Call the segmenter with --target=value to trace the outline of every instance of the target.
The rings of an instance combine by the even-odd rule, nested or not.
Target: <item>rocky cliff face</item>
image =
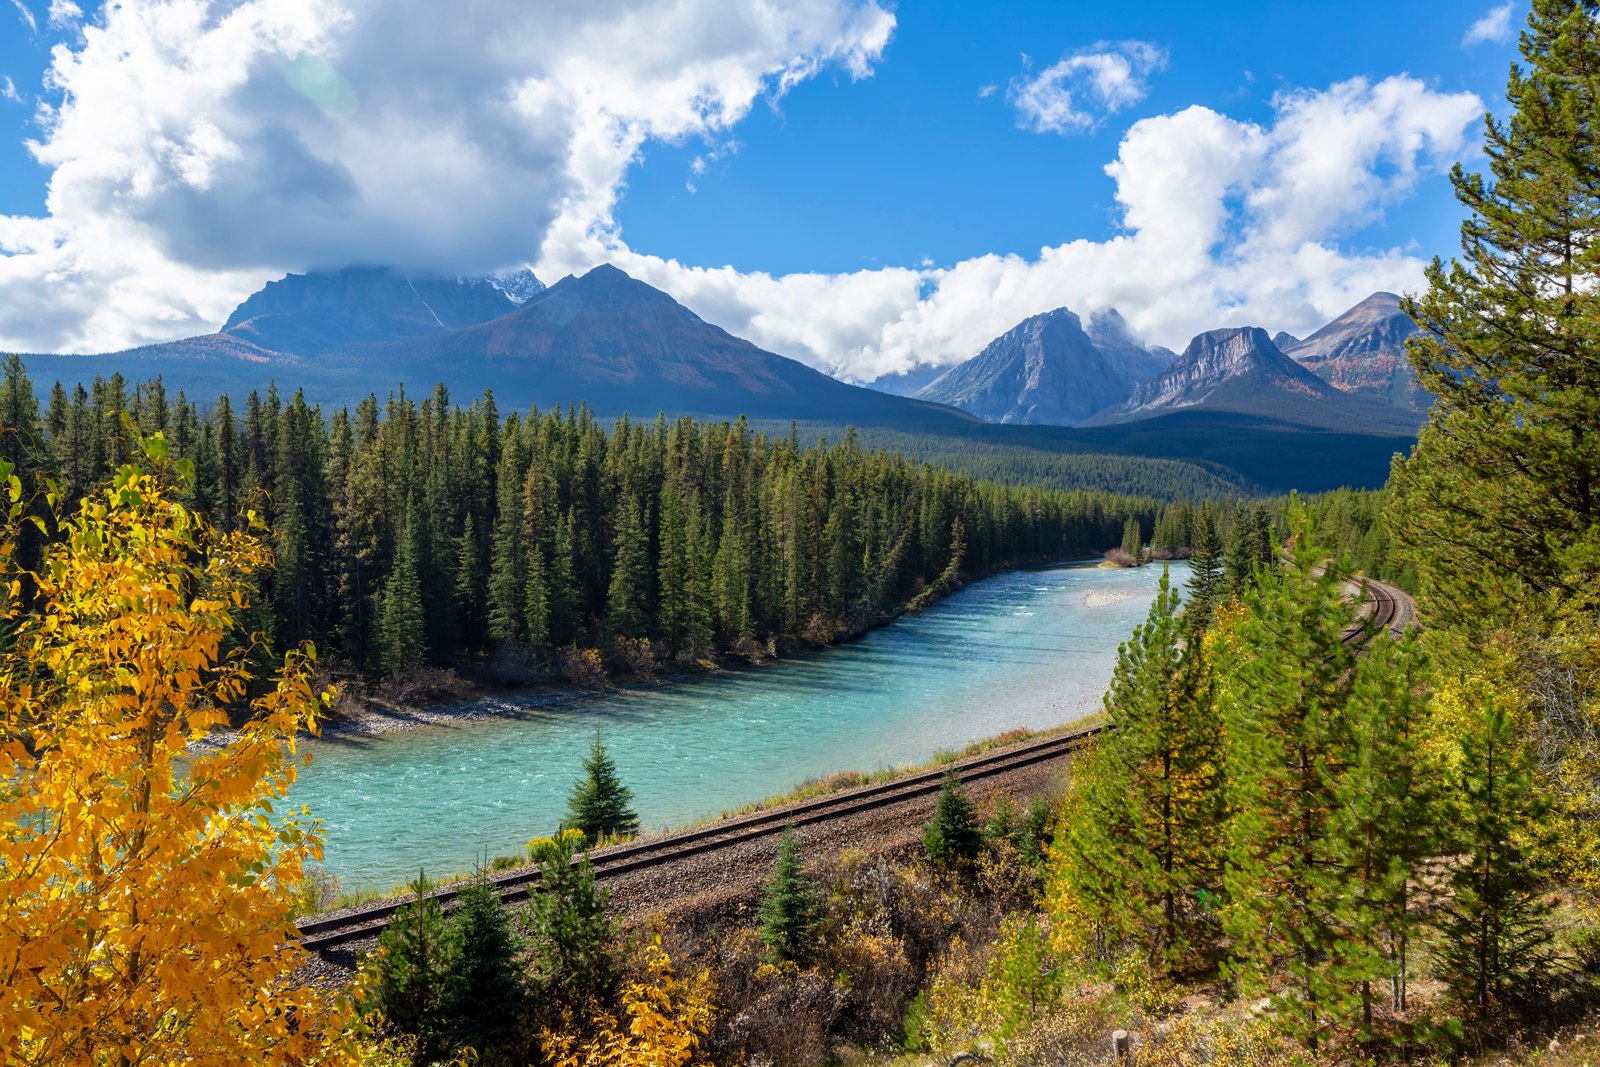
[[[1399,309],[1399,296],[1381,291],[1370,296],[1304,340],[1284,350],[1298,362],[1341,391],[1368,396],[1404,410],[1420,412],[1428,406],[1429,396],[1421,387],[1406,357],[1406,340],[1416,332],[1416,325]]]
[[[1364,397],[1342,393],[1282,353],[1263,330],[1251,327],[1211,331],[1197,336],[1163,373],[1136,388],[1127,402],[1098,414],[1085,425],[1096,426],[1132,422],[1192,411],[1245,415],[1282,425],[1356,433],[1408,434],[1415,431],[1417,417]]]
[[[1135,388],[1127,403],[1129,413],[1151,408],[1179,409],[1201,404],[1223,385],[1238,379],[1249,379],[1254,388],[1283,391],[1309,397],[1323,397],[1333,394],[1332,388],[1282,354],[1263,329],[1251,327],[1211,331],[1197,336],[1164,372]]]
[[[1125,399],[1135,385],[1160,369],[1163,361],[1133,340],[1120,316],[1113,311],[1095,317],[1086,331],[1077,315],[1063,308],[1029,318],[989,344],[973,358],[956,366],[913,395],[920,399],[949,404],[992,422],[1056,425],[1075,425],[1101,409]]]

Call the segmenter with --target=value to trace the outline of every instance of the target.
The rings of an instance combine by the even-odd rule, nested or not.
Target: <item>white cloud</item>
[[[62,30],[75,27],[82,18],[83,13],[79,5],[70,0],[50,0],[47,17],[49,25],[55,29]]]
[[[30,8],[21,0],[11,0],[20,18],[27,26],[30,33],[37,33],[37,22]]]
[[[1440,94],[1408,76],[1371,83],[1360,79],[1278,98],[1271,125],[1242,122],[1200,106],[1139,121],[1128,130],[1106,172],[1114,179],[1124,232],[1104,241],[1077,240],[1041,249],[1037,256],[985,255],[944,267],[889,268],[845,274],[744,274],[729,268],[702,268],[633,252],[615,235],[547,245],[540,275],[554,278],[608,260],[676,296],[702,316],[758,344],[861,382],[923,364],[943,365],[967,358],[1023,318],[1064,304],[1083,314],[1116,306],[1145,340],[1178,348],[1202,330],[1231,325],[1259,325],[1304,334],[1375,291],[1416,289],[1422,282],[1423,262],[1400,248],[1348,251],[1337,244],[1470,147],[1466,136],[1484,105],[1472,94]]]
[[[895,17],[871,0],[624,0],[601,7],[553,1],[441,5],[429,0],[128,0],[105,6],[75,46],[57,45],[46,85],[54,101],[33,155],[52,170],[46,218],[0,218],[0,348],[98,350],[212,328],[244,293],[275,273],[362,261],[467,273],[525,261],[553,234],[570,241],[615,230],[612,212],[626,175],[647,140],[719,139],[764,96],[770,99],[830,66],[866,78],[888,43]]]
[[[1133,123],[1108,166],[1122,225],[1116,236],[1046,246],[1033,256],[987,255],[957,263],[780,276],[685,264],[631,251],[613,215],[629,170],[648,141],[705,140],[707,163],[734,149],[733,129],[755,104],[832,65],[864,78],[883,54],[895,21],[881,6],[853,0],[621,0],[602,11],[556,1],[442,6],[422,0],[126,0],[91,19],[76,47],[57,46],[47,88],[56,103],[33,153],[53,170],[46,218],[0,216],[0,351],[100,351],[211,330],[243,296],[280,272],[367,262],[466,272],[530,261],[548,282],[607,260],[672,293],[707,319],[768,348],[861,381],[921,364],[962,360],[1026,316],[1066,304],[1083,314],[1115,305],[1145,339],[1178,347],[1200,329],[1250,323],[1301,333],[1376,290],[1415,288],[1423,264],[1403,249],[1349,250],[1339,245],[1467,147],[1466,132],[1484,106],[1470,94],[1442,94],[1407,76],[1279,96],[1272,121],[1258,126],[1197,106]],[[1104,109],[1143,91],[1110,68],[1088,66],[1079,92]]]
[[[0,97],[11,102],[22,102],[23,98],[16,88],[12,79],[8,76],[0,75]]]
[[[1088,51],[1066,57],[1034,75],[1025,74],[1012,81],[1008,96],[1017,110],[1019,126],[1042,133],[1079,133],[1094,130],[1104,118],[1142,100],[1147,92],[1146,77],[1165,66],[1168,58],[1162,49],[1143,41],[1125,41],[1114,45],[1100,44]]]
[[[1511,40],[1511,16],[1514,3],[1508,2],[1490,9],[1487,13],[1472,24],[1465,33],[1461,42],[1463,47],[1481,43],[1503,43]]]

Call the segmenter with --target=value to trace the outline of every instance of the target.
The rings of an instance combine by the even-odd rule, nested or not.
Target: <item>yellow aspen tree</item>
[[[263,692],[251,699],[250,643],[238,637],[235,620],[253,593],[252,578],[272,562],[258,529],[223,534],[178,501],[187,464],[168,464],[166,442],[158,435],[142,443],[141,465],[126,465],[55,529],[36,573],[19,573],[11,552],[26,511],[22,484],[1,465],[0,478],[12,506],[0,553],[7,565],[0,684],[0,1045],[6,1065],[299,1064],[325,1060],[324,1040],[342,1025],[326,995],[288,981],[305,954],[296,944],[295,889],[307,861],[321,856],[318,831],[305,812],[274,813],[295,777],[297,733],[315,727],[322,701],[312,688],[313,649],[291,652]],[[228,723],[226,709],[248,707],[250,718],[225,744],[189,747]]]

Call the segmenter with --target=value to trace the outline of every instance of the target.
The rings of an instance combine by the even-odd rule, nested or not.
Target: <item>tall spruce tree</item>
[[[1081,790],[1063,835],[1069,854],[1065,870],[1077,897],[1095,913],[1091,918],[1137,942],[1152,959],[1176,964],[1186,957],[1195,938],[1208,936],[1212,917],[1199,903],[1220,893],[1224,814],[1222,755],[1210,680],[1201,642],[1185,644],[1177,597],[1164,572],[1157,597],[1144,624],[1123,644],[1105,702],[1110,731],[1102,735],[1082,773],[1100,780]]]
[[[402,529],[394,570],[386,583],[380,609],[379,624],[384,669],[391,676],[400,676],[425,664],[428,654],[425,614],[418,571],[419,567],[416,523],[409,518]]]
[[[1524,608],[1548,605],[1547,594],[1593,598],[1600,594],[1591,576],[1600,571],[1600,322],[1600,71],[1600,6],[1592,0],[1534,0],[1520,47],[1523,63],[1512,67],[1506,96],[1514,108],[1505,120],[1486,115],[1484,144],[1489,175],[1453,169],[1455,195],[1469,213],[1462,229],[1462,256],[1447,265],[1436,260],[1427,272],[1428,292],[1403,305],[1423,330],[1410,345],[1411,360],[1435,400],[1413,453],[1395,465],[1392,520],[1402,553],[1419,567],[1423,601],[1432,621],[1486,633]]]
[[[1347,979],[1347,997],[1359,998],[1358,1032],[1364,1041],[1375,1037],[1375,1013],[1379,1001],[1386,998],[1392,1011],[1406,1010],[1409,980],[1408,949],[1419,919],[1410,899],[1410,889],[1422,861],[1437,852],[1440,841],[1440,791],[1437,774],[1419,746],[1427,671],[1419,641],[1413,633],[1398,641],[1382,631],[1368,641],[1357,664],[1349,709],[1351,749],[1335,790],[1333,832],[1337,863],[1345,871],[1343,899],[1338,912],[1339,936],[1333,954]]]
[[[1126,556],[1136,565],[1143,562],[1143,539],[1140,524],[1137,518],[1129,516],[1124,523],[1121,546],[1121,552]]]
[[[590,752],[583,762],[584,774],[575,782],[568,801],[568,813],[561,828],[580,831],[589,842],[599,842],[609,838],[630,836],[638,831],[638,817],[631,805],[633,793],[623,782],[614,761],[606,750],[600,734],[598,730]]]
[[[1212,508],[1208,505],[1199,509],[1196,515],[1185,611],[1192,632],[1196,633],[1208,626],[1217,605],[1224,595],[1225,578],[1223,544],[1217,529]]]

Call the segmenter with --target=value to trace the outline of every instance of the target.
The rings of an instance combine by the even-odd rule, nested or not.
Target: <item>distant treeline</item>
[[[170,398],[159,380],[130,387],[118,376],[71,388],[56,384],[42,413],[22,364],[10,357],[0,385],[1,450],[28,472],[54,476],[70,498],[92,490],[131,455],[124,409],[144,435],[163,432],[175,457],[193,465],[191,502],[228,529],[252,508],[270,529],[277,562],[251,623],[281,649],[311,638],[328,657],[372,673],[403,674],[419,666],[454,664],[509,649],[538,664],[576,655],[598,669],[599,652],[629,671],[726,652],[757,653],[784,639],[824,642],[857,633],[918,598],[934,596],[959,578],[1016,562],[1097,554],[1120,543],[1127,518],[1153,532],[1163,507],[1147,498],[998,486],[882,451],[865,451],[851,432],[831,445],[756,434],[745,424],[622,420],[604,429],[585,409],[500,415],[490,394],[462,408],[440,386],[419,403],[403,391],[329,413],[271,389],[236,408],[226,395],[204,409],[181,394]]]
[[[1231,468],[1209,462],[1088,450],[1054,449],[1009,442],[871,427],[859,431],[865,446],[897,451],[920,460],[1000,484],[1027,485],[1067,491],[1085,489],[1166,500],[1189,499],[1220,499],[1259,495],[1261,490]],[[801,428],[806,433],[825,432],[835,437],[838,429],[813,424]],[[757,428],[779,433],[776,427],[764,423]]]

